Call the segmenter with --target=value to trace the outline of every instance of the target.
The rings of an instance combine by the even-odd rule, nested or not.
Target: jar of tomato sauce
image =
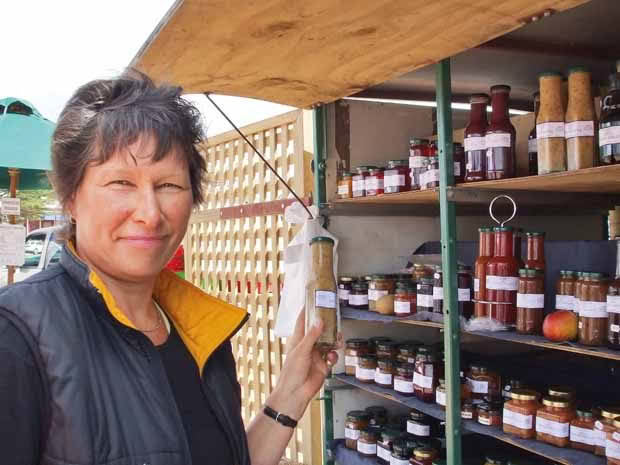
[[[545,269],[545,261],[544,246],[545,232],[526,232],[527,240],[527,259],[524,266],[527,268],[543,270]]]
[[[477,318],[489,316],[489,305],[481,302],[487,301],[486,272],[487,263],[494,257],[495,242],[492,228],[488,227],[479,228],[479,254],[474,266],[474,298],[476,302],[474,306],[474,316]]]
[[[518,261],[513,254],[513,227],[494,227],[495,246],[494,257],[489,260],[486,267],[486,278],[487,300],[493,302],[490,306],[490,314],[491,318],[507,326],[513,326],[516,322],[516,302],[518,287],[518,272],[519,266]]]

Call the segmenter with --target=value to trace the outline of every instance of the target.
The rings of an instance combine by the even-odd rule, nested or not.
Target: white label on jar
[[[383,448],[385,447],[378,446],[377,449],[377,457],[389,462],[391,458],[391,452],[387,449]]]
[[[560,310],[566,310],[575,311],[576,304],[576,300],[574,296],[564,295],[556,295],[556,302],[555,309]]]
[[[495,133],[493,134],[486,134],[485,138],[486,149],[494,148],[505,147],[511,147],[511,133]]]
[[[620,433],[616,432],[615,431],[612,435],[612,437],[615,441],[619,441],[620,443]]]
[[[517,307],[523,308],[542,309],[544,308],[544,298],[545,298],[544,294],[525,294],[517,293]]]
[[[368,299],[373,301],[377,301],[380,298],[388,295],[388,291],[386,290],[381,290],[369,289],[368,294]]]
[[[426,181],[427,173],[426,171],[419,174],[419,181],[420,187],[422,190],[426,189]]]
[[[433,307],[433,296],[431,295],[419,294],[417,296],[417,306],[420,307]]]
[[[383,189],[384,187],[384,180],[379,178],[375,176],[370,176],[372,177],[367,177],[365,180],[365,187],[366,191],[371,190],[376,190]]]
[[[318,307],[336,309],[336,292],[332,291],[317,290],[315,294],[315,306]]]
[[[463,412],[462,410],[461,414],[461,418],[464,419],[473,419],[473,412]]]
[[[421,156],[412,156],[414,157],[410,157],[409,164],[410,168],[424,168],[428,165],[429,159],[429,157]]]
[[[412,364],[416,363],[415,362],[415,357],[408,357],[407,359],[407,363]]]
[[[610,331],[615,333],[619,333],[620,331],[620,325],[613,324],[611,325],[610,326]]]
[[[485,137],[479,136],[475,136],[473,137],[469,137],[464,139],[464,152],[483,150],[487,149],[486,148],[486,142]]]
[[[436,403],[440,405],[445,406],[446,404],[446,393],[442,391],[438,390],[436,390]]]
[[[486,275],[486,288],[492,290],[499,290],[514,291],[518,290],[518,283],[519,279],[516,277],[506,277],[502,276]]]
[[[511,425],[517,428],[524,429],[533,429],[533,415],[526,415],[504,408],[503,413],[503,423],[506,424]]]
[[[528,142],[528,153],[537,153],[538,149],[537,148],[537,139],[533,138],[535,139],[529,139]]]
[[[433,287],[433,300],[443,300],[444,296],[444,292],[443,287]]]
[[[360,430],[351,429],[349,428],[345,428],[345,438],[354,440],[358,440],[360,436]]]
[[[376,455],[377,451],[377,448],[376,443],[370,444],[365,443],[359,440],[357,442],[357,448],[358,452],[368,455]]]
[[[394,390],[398,392],[405,393],[413,393],[414,391],[413,381],[406,381],[396,378],[394,380]]]
[[[607,312],[610,313],[620,313],[620,296],[607,296]]]
[[[358,363],[358,357],[354,356],[345,356],[345,366],[350,366],[357,367]]]
[[[405,186],[405,175],[388,175],[390,176],[385,176],[384,180],[384,184],[386,188],[389,187],[401,187]]]
[[[422,425],[418,423],[408,420],[407,423],[407,432],[414,435],[419,436],[430,436],[430,425]]]
[[[411,302],[407,301],[395,301],[394,304],[394,312],[397,314],[407,314],[411,313]]]
[[[458,291],[458,301],[461,302],[467,302],[471,301],[471,290],[468,288],[459,288]]]
[[[416,372],[414,375],[413,380],[413,384],[422,388],[428,389],[432,389],[433,387],[433,377],[431,376],[425,376],[421,374]]]
[[[410,464],[409,459],[402,459],[394,458],[392,455],[390,458],[390,465],[408,465]]]
[[[579,329],[582,329],[583,327],[583,322],[581,321],[579,321],[578,326]]]
[[[392,374],[388,373],[381,373],[380,369],[378,368],[377,367],[375,374],[375,381],[377,384],[390,385],[392,384]]]
[[[350,293],[351,292],[347,289],[339,289],[338,291],[338,295],[339,299],[344,301],[348,301]]]
[[[357,367],[356,365],[356,379],[362,380],[365,381],[370,381],[370,380],[374,381],[375,377],[375,369],[372,369],[362,368],[358,365]]]
[[[474,292],[479,292],[480,290],[480,279],[478,278],[474,278]]]
[[[599,130],[599,146],[603,146],[613,144],[620,144],[620,126],[613,126],[605,128]]]
[[[620,444],[617,442],[607,439],[606,442],[605,453],[606,457],[616,459],[620,459]]]
[[[536,431],[542,433],[551,435],[555,437],[561,438],[565,438],[569,437],[569,423],[561,423],[545,419],[546,418],[536,417]]]
[[[365,189],[365,182],[362,178],[362,180],[354,180],[352,183],[352,190],[357,192],[366,190]]]
[[[606,302],[581,301],[580,306],[579,315],[584,317],[591,318],[607,318]]]
[[[536,125],[536,131],[537,139],[552,138],[565,138],[565,126],[564,122],[547,122],[545,123],[541,123]]]
[[[593,430],[574,426],[570,425],[570,442],[576,442],[589,445],[595,445],[595,435]]]
[[[594,136],[594,121],[573,121],[575,122],[565,123],[565,135],[566,139],[577,137],[587,137]]]
[[[593,431],[595,444],[597,446],[605,448],[606,444],[606,440],[607,436],[605,432],[600,430],[595,423],[595,428],[598,428],[597,429]],[[599,423],[598,420],[597,423]],[[601,427],[602,429],[602,424]]]
[[[358,306],[368,305],[368,295],[366,294],[350,294],[349,297],[349,305],[353,305]]]
[[[467,381],[472,390],[473,393],[482,394],[488,394],[488,381],[480,381],[474,380],[470,378],[467,378]]]
[[[454,162],[454,176],[460,176],[461,174],[461,164],[458,162]]]
[[[432,170],[428,170],[425,174],[425,183],[438,182],[439,182],[439,177],[440,177],[438,169],[430,169]]]
[[[490,418],[486,418],[478,416],[478,422],[483,425],[488,426],[492,425],[491,424],[491,420]]]
[[[339,185],[338,188],[338,194],[341,195],[348,195],[349,193],[349,186],[346,184],[342,185]]]

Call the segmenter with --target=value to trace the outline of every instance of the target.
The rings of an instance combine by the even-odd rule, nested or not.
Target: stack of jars
[[[375,196],[383,194],[405,192],[412,189],[412,179],[407,159],[402,160],[397,159],[388,161],[386,168],[369,165],[360,166],[351,172],[343,172],[338,179],[338,199],[346,199],[362,197]]]

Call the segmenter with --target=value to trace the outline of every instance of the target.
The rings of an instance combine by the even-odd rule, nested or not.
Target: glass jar
[[[379,432],[375,429],[368,428],[361,430],[359,439],[357,441],[357,450],[360,455],[367,457],[373,457],[377,455],[377,440]]]
[[[600,417],[595,418],[594,429],[595,449],[594,451],[595,455],[604,456],[606,455],[606,442],[609,434],[613,434],[615,430],[613,423],[616,418],[620,417],[620,408],[614,407],[603,407],[600,411]]]
[[[411,183],[411,190],[417,190],[421,188],[421,182],[420,177],[424,172],[425,174],[429,160],[429,153],[428,140],[417,138],[410,139],[410,154],[409,163]]]
[[[367,354],[358,356],[358,364],[356,368],[355,376],[357,381],[367,384],[373,384],[375,381],[375,376],[377,365],[377,361],[376,356]]]
[[[515,435],[523,439],[530,439],[535,438],[536,434],[534,419],[539,406],[538,401],[539,394],[535,391],[520,389],[516,389],[511,392],[511,400],[504,404],[503,417],[503,432]]]
[[[418,281],[417,288],[417,303],[416,301],[417,312],[433,312],[433,288],[434,278],[423,278]]]
[[[620,420],[616,419],[613,424],[615,431],[608,435],[606,443],[606,449],[607,465],[620,465]]]
[[[386,358],[379,358],[377,361],[377,366],[375,376],[375,384],[385,388],[392,388],[394,384],[394,380],[395,366],[396,362],[394,360]]]
[[[534,126],[530,133],[528,137],[528,174],[531,176],[538,174],[537,144],[536,131],[536,125],[534,122]],[[540,104],[540,93],[536,91],[533,95],[534,107],[534,111],[535,121],[538,116]]]
[[[432,465],[434,459],[438,458],[438,450],[431,448],[423,447],[414,449],[413,456],[410,460],[410,465]]]
[[[374,168],[369,169],[368,176],[365,177],[365,186],[366,196],[376,196],[384,193],[384,168],[372,167]]]
[[[421,189],[431,189],[439,187],[439,161],[438,157],[429,157],[429,163],[427,166],[427,171],[421,175]]]
[[[543,406],[539,408],[536,414],[536,440],[548,443],[558,447],[568,447],[570,440],[569,436],[570,424],[575,416],[575,410],[570,401],[549,397],[545,397],[542,401]]]
[[[351,376],[355,376],[358,363],[358,357],[368,354],[368,343],[367,339],[354,338],[346,340],[345,353],[345,374]]]
[[[601,112],[599,124],[599,150],[600,162],[603,164],[614,164],[620,162],[620,72],[610,74],[608,94],[601,100]]]
[[[568,102],[565,117],[565,130],[567,161],[567,167],[568,171],[594,167],[597,153],[595,145],[595,122],[596,116],[592,94],[591,75],[588,69],[580,66],[569,69],[568,82]]]
[[[357,442],[360,436],[361,431],[368,428],[370,419],[370,415],[364,411],[354,410],[347,413],[345,424],[345,446],[350,449],[357,450]]]
[[[368,339],[369,343],[369,353],[376,356],[376,348],[378,343],[392,341],[392,339],[388,337],[384,336],[373,336]]]
[[[414,396],[414,388],[413,379],[415,366],[413,364],[405,363],[401,363],[396,366],[396,373],[394,376],[394,391],[406,397],[410,397]]]
[[[436,390],[435,398],[435,402],[439,405],[442,410],[445,410],[446,406],[446,396],[445,379],[441,378],[440,380],[439,378],[439,385]]]
[[[388,422],[387,415],[387,409],[382,406],[370,406],[365,408],[365,410],[371,417],[369,422],[370,428],[381,426],[383,426]]]
[[[615,278],[609,284],[606,301],[606,308],[608,316],[607,337],[608,346],[613,349],[620,350],[620,240],[616,238],[617,257]]]
[[[315,347],[322,353],[326,353],[336,348],[338,337],[337,284],[334,274],[333,259],[333,252],[334,240],[328,237],[318,236],[310,241],[312,264],[312,272],[310,280],[306,287],[306,303],[305,307],[306,331],[315,326],[319,319],[323,321],[324,327],[322,334],[315,343]]]
[[[501,390],[501,379],[499,374],[490,371],[487,366],[479,364],[471,364],[467,376],[467,381],[471,391],[473,400],[483,400],[486,396],[499,397]]]
[[[353,174],[349,172],[344,172],[338,182],[337,189],[338,189],[337,193],[339,199],[348,199],[353,197]]]
[[[415,313],[417,308],[417,301],[416,284],[411,281],[407,283],[398,283],[397,285],[394,303],[394,312],[397,317],[404,317],[409,316]]]
[[[413,265],[413,279],[415,282],[419,282],[421,278],[427,278],[431,276],[432,274],[430,270],[423,264],[417,264],[417,263]]]
[[[461,418],[463,419],[477,421],[477,410],[473,403],[470,401],[464,401],[461,405]]]
[[[385,429],[381,432],[381,436],[377,443],[377,462],[381,465],[389,465],[393,449],[393,443],[400,437],[400,432],[392,429]]]
[[[404,439],[400,439],[393,441],[393,449],[390,461],[390,465],[409,465],[409,460],[412,454],[412,450]]]
[[[576,417],[570,422],[570,448],[582,450],[593,453],[595,448],[594,425],[594,418],[592,412],[589,410],[577,408]]]
[[[459,143],[453,143],[453,149],[454,179],[454,183],[464,183],[466,165],[465,160],[465,154],[463,145]]]
[[[502,402],[484,402],[477,405],[477,419],[478,423],[487,426],[498,427],[502,427]]]
[[[421,346],[417,352],[415,362],[415,372],[413,377],[414,391],[417,398],[427,403],[433,403],[435,400],[435,390],[440,376],[438,360],[435,353],[429,347]]]
[[[354,281],[354,277],[340,276],[338,284],[338,295],[339,301],[341,306],[349,306],[349,295],[352,289],[352,286]]]
[[[363,197],[366,195],[365,184],[365,180],[368,175],[369,177],[369,169],[374,167],[365,166],[361,166],[356,168],[355,172],[352,177],[352,196],[355,198],[359,197]]]
[[[387,168],[384,173],[384,193],[397,193],[411,190],[411,179],[408,160],[389,160],[387,166]]]
[[[575,271],[563,270],[560,273],[560,277],[556,282],[556,291],[555,310],[569,310],[575,312],[576,310],[575,288],[577,280],[577,274]]]
[[[544,277],[543,273],[535,269],[521,269],[519,272],[519,287],[517,297],[517,311],[516,332],[522,334],[542,334],[542,327],[544,316],[544,303],[545,299],[544,288]]]
[[[395,359],[397,355],[398,351],[399,343],[391,340],[383,340],[376,343],[376,355],[378,359]]]
[[[443,314],[443,302],[444,298],[443,279],[443,275],[441,267],[436,267],[434,275],[433,286],[433,312]]]
[[[513,228],[504,226],[494,228],[495,247],[494,252],[494,257],[489,260],[486,267],[486,298],[490,303],[490,317],[503,325],[510,326],[516,324],[516,301],[518,286],[518,261],[513,254]]]
[[[431,419],[426,415],[418,410],[412,409],[410,412],[410,416],[407,422],[407,432],[417,438],[429,438],[431,435]]]
[[[467,319],[469,319],[473,315],[474,305],[471,298],[472,280],[472,272],[471,267],[460,265],[458,265],[457,270],[458,300],[459,315]]]
[[[420,343],[407,342],[399,344],[398,348],[397,361],[403,363],[407,363],[414,364],[418,348],[423,344]]]
[[[543,270],[545,269],[545,257],[544,246],[545,232],[526,232],[527,242],[527,259],[525,262],[525,267],[527,268]]]
[[[547,72],[539,74],[540,98],[540,108],[536,123],[538,154],[538,175],[555,172],[566,171],[566,146],[564,120],[565,114],[562,102],[562,74],[555,72]]]
[[[363,310],[368,310],[369,303],[368,294],[368,286],[367,282],[363,281],[358,281],[353,283],[352,282],[351,290],[349,294],[348,305],[353,308]]]
[[[478,228],[479,234],[479,254],[474,266],[474,298],[476,302],[474,306],[474,314],[476,318],[484,318],[489,316],[489,305],[483,302],[487,301],[486,272],[486,268],[489,261],[493,258],[495,245],[493,229],[488,227]]]
[[[377,311],[377,303],[380,298],[391,295],[393,300],[395,289],[395,279],[390,275],[373,275],[369,285],[368,296],[369,311]]]
[[[512,400],[511,394],[513,390],[526,389],[526,384],[521,380],[517,378],[510,378],[504,385],[502,389],[502,396],[505,402]]]
[[[516,154],[515,150],[516,138],[516,129],[509,120],[508,106],[509,96],[511,88],[506,85],[496,85],[491,87],[491,101],[492,111],[490,124],[488,125],[485,137],[486,153],[486,172],[485,179],[492,180],[511,178],[516,176]]]
[[[471,106],[469,123],[464,132],[464,147],[466,163],[464,182],[480,181],[485,179],[486,165],[486,148],[485,137],[488,124],[487,119],[487,106],[489,102],[489,96],[485,94],[473,94],[470,98],[470,106]]]
[[[585,277],[581,290],[581,299],[579,303],[579,329],[578,334],[580,343],[590,346],[601,346],[606,344],[607,340],[607,330],[608,322],[606,306],[608,284],[603,273],[588,273]]]

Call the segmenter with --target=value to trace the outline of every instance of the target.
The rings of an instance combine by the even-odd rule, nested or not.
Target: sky
[[[0,98],[12,96],[28,100],[48,119],[55,122],[65,103],[77,87],[93,79],[111,77],[120,73],[133,57],[172,4],[174,0],[54,0],[0,0],[0,15],[2,19],[3,37],[0,47],[3,64],[0,76]],[[293,108],[272,103],[236,97],[214,96],[215,100],[237,125],[242,126],[286,112]],[[207,126],[207,136],[212,136],[232,129],[202,95],[187,95],[189,99],[201,110]]]

